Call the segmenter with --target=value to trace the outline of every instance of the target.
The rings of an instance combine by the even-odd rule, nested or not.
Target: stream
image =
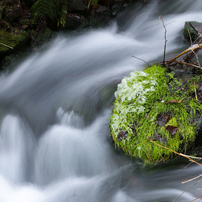
[[[141,58],[150,63],[158,62],[163,60],[164,42],[164,30],[161,21],[158,25],[160,14],[167,25],[167,51],[166,57],[168,61],[190,45],[183,40],[183,29],[185,21],[202,21],[202,0],[152,0],[145,6],[143,2],[127,8],[116,17],[107,27],[94,30],[89,30],[79,33],[75,32],[59,33],[56,38],[18,63],[14,64],[14,70],[5,72],[0,75],[0,198],[0,202],[155,202],[170,202],[177,198],[183,191],[197,181],[193,181],[185,184],[181,183],[202,173],[199,165],[191,165],[185,168],[188,163],[181,162],[164,166],[145,166],[138,160],[127,157],[120,151],[114,148],[114,144],[109,136],[109,121],[113,107],[114,94],[117,84],[132,71],[143,69],[144,62],[133,57]],[[202,184],[198,183],[183,194],[177,201],[191,201],[202,194]]]

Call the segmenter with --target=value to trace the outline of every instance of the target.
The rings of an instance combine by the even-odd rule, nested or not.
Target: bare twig
[[[187,49],[172,59],[165,64],[166,65],[173,62],[177,62],[175,60],[186,53],[191,52],[189,51],[194,51],[198,49],[201,49],[202,48],[202,44],[196,44],[192,46]]]
[[[188,65],[201,69],[202,69],[202,67],[195,65],[194,65],[190,63],[183,62],[177,61],[173,61],[173,62],[181,64]]]
[[[184,193],[189,189],[195,185],[202,181],[202,180],[200,180],[198,181],[192,185],[190,186],[177,197],[173,202],[175,202],[181,195],[182,197],[183,192]],[[194,200],[195,200],[195,199],[194,198]],[[192,201],[193,201],[193,200],[192,199]]]
[[[196,158],[191,156],[190,156],[180,153],[177,152],[171,149],[157,143],[153,141],[148,137],[147,138],[148,140],[153,143],[156,144],[156,145],[168,150],[176,154],[184,157],[197,164],[202,167],[202,164],[198,163],[198,162],[193,160],[192,158]]]
[[[0,45],[2,45],[11,49],[12,49],[14,48],[3,43],[0,43]]]
[[[149,66],[149,64],[144,60],[135,56],[131,56],[142,61]]]
[[[202,174],[201,174],[198,176],[193,178],[186,181],[182,182],[182,184],[187,183],[196,179],[197,179],[202,176]]]
[[[190,31],[187,27],[187,29],[188,31],[191,44],[191,47],[193,45],[191,36]]]
[[[192,202],[200,198],[202,198],[202,195],[196,198],[189,202]]]
[[[195,85],[195,81],[194,84],[194,88],[196,100],[198,100],[196,89]]]
[[[192,50],[192,51],[194,54],[197,60],[199,66],[201,67],[197,54]],[[193,45],[191,36],[190,31],[191,30],[187,29],[189,34],[191,44],[191,48]]]
[[[159,20],[158,24],[162,21],[165,32],[164,34],[165,42],[164,47],[164,51],[163,64],[164,68],[165,66],[165,60],[166,50],[166,46],[167,40],[166,35],[167,31],[166,26],[164,23],[164,21],[161,16],[159,16]]]

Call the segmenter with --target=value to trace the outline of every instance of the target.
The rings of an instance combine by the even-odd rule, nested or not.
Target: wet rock
[[[0,21],[2,19],[2,15],[5,7],[7,7],[2,3],[4,2],[0,2]]]
[[[54,33],[51,29],[47,28],[44,31],[38,35],[37,34],[35,31],[33,31],[30,33],[31,37],[31,48],[36,48],[43,44],[53,37]]]
[[[37,25],[37,21],[34,19],[30,19],[26,18],[25,19],[21,19],[19,20],[19,24],[22,28],[23,29],[27,30],[26,29],[32,30],[30,29],[36,29]]]
[[[18,49],[24,45],[27,41],[29,38],[29,36],[27,32],[25,31],[23,31],[15,29],[11,31],[0,30],[0,35],[1,43],[6,44],[5,45],[4,45],[0,44],[0,54],[4,55]],[[13,49],[6,47],[9,46],[13,48]]]
[[[126,5],[124,1],[116,1],[118,2],[114,4],[111,8],[111,12],[112,16],[116,16],[118,12],[119,12],[124,9],[125,6],[126,8],[127,4]]]
[[[90,19],[90,25],[91,27],[95,27],[102,26],[107,24],[111,16],[110,9],[107,7],[103,6],[99,6],[98,9],[95,10]]]
[[[8,22],[11,23],[12,23],[16,20],[21,16],[21,11],[20,4],[18,3],[14,3],[10,4],[7,4],[3,11],[2,15],[2,19],[3,19]]]
[[[68,13],[66,19],[66,23],[64,28],[67,29],[72,30],[81,29],[89,26],[89,23],[87,19],[83,16],[79,14],[76,14]]]
[[[185,21],[184,32],[184,38],[188,41],[190,41],[189,31],[193,42],[198,38],[198,33],[202,33],[202,23],[201,23],[194,21],[187,21],[186,23]]]
[[[85,11],[86,9],[86,8],[85,4],[83,0],[68,0],[67,9],[68,12],[75,11]]]

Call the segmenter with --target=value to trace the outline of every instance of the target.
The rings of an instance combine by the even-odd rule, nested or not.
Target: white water
[[[0,119],[1,123],[0,136],[0,202],[127,202],[172,201],[182,193],[190,184],[181,184],[181,182],[196,176],[201,173],[201,167],[192,165],[184,170],[184,165],[162,168],[143,168],[142,163],[128,158],[120,152],[115,151],[113,144],[109,137],[108,124],[112,108],[113,95],[117,85],[130,71],[142,69],[144,63],[130,56],[134,55],[149,62],[161,61],[163,57],[164,37],[164,30],[161,23],[157,25],[159,14],[163,17],[165,23],[172,23],[167,26],[167,59],[171,58],[179,52],[181,48],[189,47],[183,42],[182,31],[185,20],[201,20],[202,1],[196,0],[183,0],[157,1],[153,0],[147,7],[138,5],[125,10],[112,24],[104,29],[97,30],[75,35],[65,34],[60,35],[43,50],[33,54],[15,68],[12,73],[5,73],[0,76]],[[190,201],[201,194],[201,184],[198,184],[183,194],[178,201]]]

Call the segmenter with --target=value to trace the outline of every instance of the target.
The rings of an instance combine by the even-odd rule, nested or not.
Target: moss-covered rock
[[[4,30],[0,30],[0,54],[6,54],[7,52],[11,52],[11,50],[15,50],[19,48],[23,45],[24,45],[27,40],[28,40],[29,36],[27,32],[26,31],[14,30],[10,32]],[[13,48],[13,49],[6,47],[9,46]],[[4,43],[5,45],[3,45]],[[7,46],[5,46],[6,44]]]
[[[199,32],[202,27],[202,23],[201,23],[194,21],[187,21],[186,23],[185,21],[184,32],[184,36],[187,41],[190,41],[190,36],[191,36],[192,41],[195,41],[198,37],[198,30]],[[190,32],[190,35],[189,34]]]
[[[160,66],[153,65],[153,66],[141,71],[132,72],[129,77],[124,78],[115,93],[116,101],[115,99],[113,114],[110,120],[110,133],[114,141],[116,147],[120,148],[127,154],[133,157],[140,158],[146,163],[156,163],[161,161],[165,161],[173,156],[172,152],[156,145],[147,140],[147,136],[152,140],[177,152],[186,152],[195,139],[196,135],[196,127],[198,115],[202,113],[202,106],[199,101],[191,97],[194,91],[197,87],[190,82],[185,85],[173,77],[173,74],[166,73],[166,70]]]

